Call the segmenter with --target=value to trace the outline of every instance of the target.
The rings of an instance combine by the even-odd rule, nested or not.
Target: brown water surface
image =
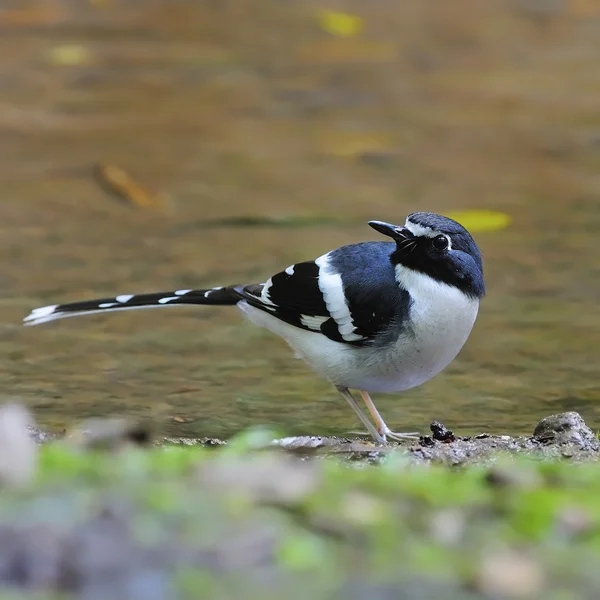
[[[376,398],[382,414],[399,430],[424,430],[433,418],[465,432],[474,431],[528,432],[541,415],[577,409],[593,428],[600,419],[598,371],[600,268],[600,13],[588,2],[459,1],[407,2],[364,1],[204,0],[93,1],[9,1],[0,12],[0,219],[2,255],[0,317],[0,381],[4,398],[24,398],[42,423],[57,429],[85,416],[119,413],[156,418],[175,435],[227,436],[248,425],[275,424],[288,433],[341,433],[358,428],[354,416],[334,390],[309,372],[278,339],[243,322],[235,310],[179,308],[67,320],[35,328],[21,328],[20,319],[36,306],[109,295],[260,281],[292,262],[312,258],[343,243],[377,238],[364,222],[372,218],[401,223],[408,212],[489,209],[508,213],[513,220],[509,229],[475,234],[484,253],[488,292],[475,329],[459,358],[435,380],[407,393]],[[117,165],[157,197],[157,208],[143,208],[120,200],[98,181],[99,164]],[[320,29],[318,15],[325,8],[361,16],[363,29],[341,38]],[[288,219],[284,224],[232,226],[207,222],[240,217]]]

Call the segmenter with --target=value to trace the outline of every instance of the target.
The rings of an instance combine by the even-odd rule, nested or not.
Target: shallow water
[[[505,230],[474,234],[484,253],[488,292],[474,331],[458,359],[442,374],[417,390],[375,398],[380,411],[397,430],[424,430],[436,418],[464,434],[476,431],[529,432],[540,416],[577,409],[593,429],[600,420],[600,390],[597,373],[600,320],[600,256],[597,232],[600,226],[600,80],[598,76],[600,16],[588,3],[464,2],[463,10],[450,9],[444,0],[430,3],[344,2],[331,3],[233,0],[217,2],[147,1],[143,10],[134,2],[12,2],[0,15],[0,82],[0,221],[3,262],[0,310],[0,380],[4,397],[26,400],[41,423],[59,429],[82,417],[117,413],[154,418],[173,435],[227,436],[248,425],[271,424],[290,434],[337,434],[359,429],[352,412],[330,387],[313,376],[278,339],[243,322],[234,309],[180,309],[130,312],[22,328],[19,320],[36,306],[108,295],[258,281],[295,261],[309,259],[341,244],[375,237],[364,221],[375,218],[399,223],[412,210],[449,211],[487,208],[510,214],[513,223]],[[162,200],[157,208],[143,208],[123,202],[98,182],[98,164],[116,164]],[[363,32],[339,38],[320,30],[316,16],[325,7],[362,16]],[[228,218],[259,218],[257,223],[227,226]],[[260,225],[260,217],[288,218],[283,224]]]

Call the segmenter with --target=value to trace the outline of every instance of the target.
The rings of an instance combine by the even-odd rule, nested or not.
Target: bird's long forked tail
[[[44,306],[33,310],[23,321],[25,325],[32,326],[59,319],[107,312],[171,306],[192,305],[236,305],[241,298],[233,287],[222,287],[200,290],[178,290],[166,292],[143,294],[123,294],[110,298],[98,299],[73,303]]]

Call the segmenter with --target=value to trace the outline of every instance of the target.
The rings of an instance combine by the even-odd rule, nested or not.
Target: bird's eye
[[[432,243],[433,247],[437,250],[445,250],[448,246],[449,242],[447,237],[443,235],[439,235],[432,239]]]

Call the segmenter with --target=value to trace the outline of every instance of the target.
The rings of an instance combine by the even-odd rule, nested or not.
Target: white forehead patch
[[[440,234],[440,232],[419,224],[414,223],[408,219],[407,219],[405,223],[405,227],[410,230],[413,235],[420,237],[435,237]]]
[[[415,223],[407,219],[405,223],[405,227],[414,235],[418,237],[425,237],[434,238],[440,235],[442,235],[447,238],[448,242],[448,249],[452,249],[452,240],[450,236],[437,230]]]

